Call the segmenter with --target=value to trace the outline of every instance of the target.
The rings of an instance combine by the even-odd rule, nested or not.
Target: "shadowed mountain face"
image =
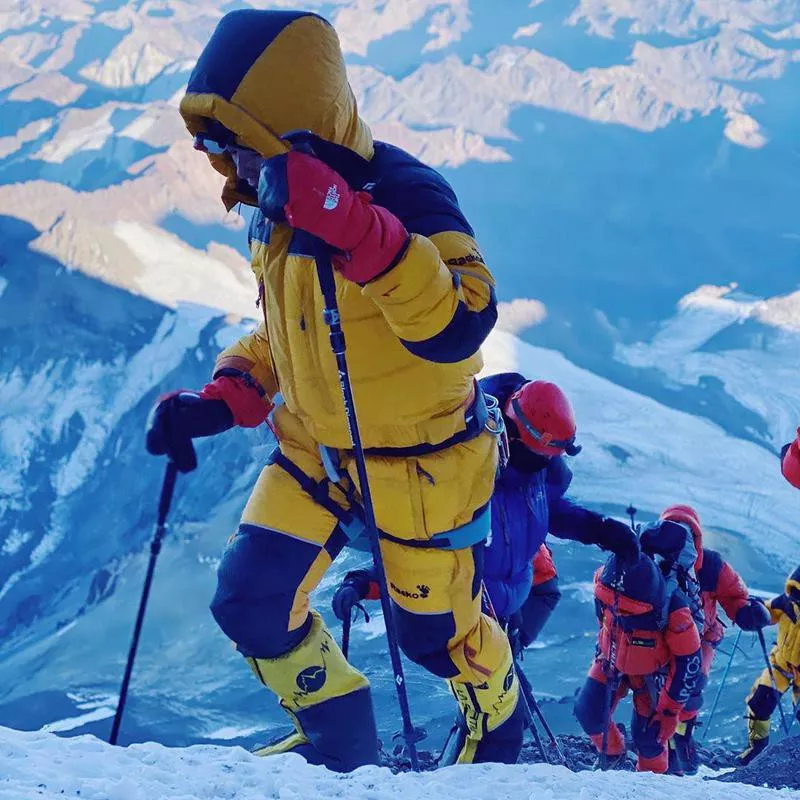
[[[536,297],[536,319],[501,317],[501,325],[546,351],[500,336],[487,349],[487,370],[514,369],[560,381],[574,398],[587,451],[576,462],[575,497],[618,517],[632,499],[649,519],[665,502],[694,501],[714,532],[714,542],[758,587],[777,592],[792,557],[794,496],[779,482],[774,453],[800,420],[800,302],[790,294],[800,289],[799,171],[796,144],[800,131],[797,3],[767,2],[687,3],[633,3],[599,2],[508,4],[432,0],[365,10],[355,3],[309,4],[336,20],[362,112],[377,133],[445,170],[474,226],[504,302]],[[217,352],[249,326],[254,297],[242,220],[222,215],[216,179],[204,158],[192,151],[174,101],[224,4],[209,0],[186,6],[166,0],[157,7],[116,2],[69,6],[60,18],[21,3],[0,31],[0,605],[0,725],[107,734],[141,588],[163,464],[144,453],[142,432],[148,410],[161,391],[204,384]],[[199,445],[200,469],[179,481],[166,546],[160,557],[123,738],[181,744],[208,740],[253,743],[279,731],[286,722],[214,625],[208,612],[217,560],[270,446],[268,434],[235,431]],[[557,619],[524,663],[557,729],[574,731],[570,700],[591,657],[594,626],[587,584],[602,555],[589,548],[558,545],[555,552],[565,591]],[[375,684],[381,734],[387,743],[397,727],[394,696],[379,616],[354,630],[354,660]],[[416,719],[442,736],[453,710],[446,688],[411,667],[409,679]],[[741,704],[759,659],[752,652],[735,665],[714,733],[740,738]],[[337,577],[361,561],[349,553],[322,583],[318,605],[326,612]]]

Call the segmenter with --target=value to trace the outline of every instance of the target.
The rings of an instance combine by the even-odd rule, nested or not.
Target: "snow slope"
[[[89,735],[66,740],[47,733],[23,733],[0,727],[0,760],[4,768],[0,780],[0,797],[7,800],[79,798],[85,800],[297,800],[348,798],[360,800],[429,800],[433,797],[450,797],[473,800],[671,800],[679,795],[684,800],[713,800],[723,795],[729,800],[787,800],[794,793],[734,784],[721,785],[700,780],[619,772],[571,772],[565,768],[540,765],[480,765],[458,766],[420,774],[404,773],[393,775],[387,768],[365,767],[343,776],[307,764],[298,756],[280,756],[262,760],[237,747],[196,746],[185,749],[172,749],[151,743],[116,749]]]
[[[160,392],[178,386],[198,386],[205,380],[216,352],[244,330],[197,306],[166,309],[75,273],[60,272],[40,255],[20,252],[0,302],[0,328],[18,344],[0,354],[0,513],[6,535],[0,554],[2,640],[0,646],[0,722],[14,726],[106,735],[143,579],[162,462],[143,453],[142,430],[149,406]],[[709,523],[709,544],[734,558],[748,581],[775,593],[798,547],[797,496],[779,477],[775,453],[704,419],[671,408],[575,365],[557,351],[531,346],[507,332],[495,331],[485,345],[486,372],[512,369],[557,381],[574,400],[584,452],[574,460],[573,496],[593,507],[624,518],[624,508],[633,500],[645,520],[669,503],[690,500]],[[249,744],[284,729],[286,720],[215,627],[207,608],[214,586],[215,567],[226,538],[233,529],[265,455],[260,432],[234,431],[199,444],[200,469],[179,480],[168,537],[158,565],[122,741],[156,740],[171,744],[230,741]],[[575,731],[570,702],[593,652],[594,620],[585,585],[603,555],[594,548],[554,543],[564,590],[558,623],[549,629],[524,665],[557,731]],[[356,624],[352,635],[354,660],[374,684],[381,736],[390,738],[396,727],[396,708],[378,611],[369,625]],[[411,665],[408,680],[415,719],[432,732],[425,747],[438,748],[453,705],[445,686]],[[347,553],[329,570],[314,600],[338,632],[327,610],[336,581],[362,557]],[[741,736],[740,698],[734,689],[723,700],[719,734]],[[734,670],[732,684],[750,682],[754,666],[743,661]],[[89,334],[84,323],[90,314],[97,332]],[[572,663],[574,670],[555,669],[558,663]],[[49,326],[36,323],[50,313]],[[34,307],[21,300],[38,297]]]
[[[618,360],[635,368],[657,370],[675,385],[695,386],[712,376],[724,385],[726,393],[766,423],[765,437],[776,449],[791,438],[800,420],[800,381],[796,358],[800,352],[800,291],[785,296],[764,300],[743,295],[734,285],[725,287],[703,286],[680,300],[674,317],[664,322],[650,341],[616,346],[615,355]]]
[[[620,311],[596,273],[632,269],[659,285],[671,271],[710,281],[714,264],[704,264],[703,254],[725,263],[731,280],[751,274],[750,247],[730,246],[743,239],[761,247],[795,227],[791,209],[797,189],[796,174],[785,168],[796,136],[800,9],[796,1],[596,0],[492,3],[488,0],[307,0],[302,5],[327,15],[338,28],[361,111],[379,138],[397,143],[436,166],[466,168],[454,176],[485,250],[506,280],[499,286],[504,300],[523,295],[526,267],[517,254],[534,252],[548,303],[564,290],[547,277],[557,265],[583,273],[572,292],[586,292],[613,317]],[[171,305],[203,295],[210,305],[243,314],[242,281],[248,278],[241,236],[232,235],[218,201],[219,180],[192,148],[175,107],[191,68],[228,2],[217,0],[88,3],[77,0],[55,4],[21,0],[0,13],[0,212],[28,221],[39,231],[38,247],[69,266]],[[777,247],[770,281],[787,290],[783,274],[797,250],[783,241]],[[230,287],[224,293],[198,287],[191,260]],[[188,286],[184,295],[152,279],[153,272],[170,268]],[[147,254],[129,244],[131,225],[141,230],[157,251]],[[294,0],[242,1],[238,6],[293,8]],[[164,241],[156,225],[183,240]],[[747,221],[730,231],[730,220]],[[240,251],[220,252],[221,244]]]
[[[766,557],[780,569],[791,562],[800,545],[800,530],[797,525],[797,492],[780,478],[776,453],[754,443],[731,435],[710,421],[668,407],[578,367],[557,352],[529,345],[507,333],[495,330],[485,346],[486,373],[513,370],[555,382],[568,394],[575,408],[579,439],[585,450],[570,462],[576,477],[571,491],[584,502],[613,508],[621,517],[630,501],[646,514],[656,516],[666,505],[685,501],[696,507],[711,531],[727,531],[743,538],[754,551]]]

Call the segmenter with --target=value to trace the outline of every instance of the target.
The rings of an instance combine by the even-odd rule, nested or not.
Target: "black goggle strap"
[[[576,455],[581,451],[582,447],[575,444],[575,435],[568,440],[560,440],[552,438],[548,433],[540,431],[531,424],[524,415],[520,405],[516,397],[512,397],[511,404],[517,419],[526,431],[538,442],[545,446],[560,449],[570,456]]]
[[[194,138],[194,148],[210,154],[218,155],[224,153],[227,147],[236,144],[236,138],[234,133],[217,121],[212,119],[204,119],[205,130],[197,134]]]
[[[210,154],[217,155],[224,153],[226,150],[226,146],[221,144],[215,139],[204,133],[195,135],[193,145],[194,149],[203,152]]]

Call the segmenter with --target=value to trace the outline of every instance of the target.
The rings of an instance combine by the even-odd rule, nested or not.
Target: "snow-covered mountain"
[[[311,0],[340,30],[360,108],[377,133],[443,168],[457,190],[500,285],[502,323],[487,345],[487,370],[516,369],[558,381],[574,399],[584,451],[575,462],[575,495],[619,517],[632,500],[647,518],[671,501],[692,501],[709,522],[712,540],[757,586],[775,592],[799,554],[798,497],[778,477],[776,453],[800,419],[800,231],[797,227],[800,115],[800,0],[593,0],[490,3],[486,0]],[[141,433],[149,405],[163,389],[202,384],[217,351],[249,325],[255,294],[244,252],[244,220],[223,213],[216,176],[192,148],[177,112],[177,99],[197,55],[223,11],[248,4],[217,0],[20,1],[0,11],[0,622],[0,724],[106,735],[139,594],[163,464],[144,453]],[[124,740],[250,742],[285,722],[213,625],[207,610],[217,560],[266,452],[266,435],[236,431],[200,445],[200,470],[179,482],[167,546],[161,556],[123,735]],[[524,663],[558,728],[573,729],[569,701],[592,654],[593,623],[585,584],[600,553],[558,544],[556,553],[565,591],[561,619]],[[354,630],[354,657],[377,686],[382,736],[394,732],[394,700],[377,616]],[[452,713],[447,690],[411,669],[412,707],[436,738]],[[735,665],[717,732],[740,738],[742,698],[758,665],[755,657]],[[318,605],[326,610],[335,579],[358,558],[349,554],[323,582]],[[289,1],[251,3],[260,7],[295,6]],[[558,671],[555,663],[579,664],[580,670]]]

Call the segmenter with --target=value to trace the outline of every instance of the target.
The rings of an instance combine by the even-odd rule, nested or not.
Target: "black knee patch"
[[[756,719],[765,720],[769,719],[777,706],[778,699],[774,689],[760,684],[748,701],[748,705],[753,715]]]
[[[455,620],[452,613],[421,615],[414,614],[393,603],[400,647],[408,658],[439,677],[452,678],[460,673],[451,658],[447,646],[449,641],[455,634],[456,629]]]
[[[607,721],[608,700],[607,695],[608,688],[593,678],[588,678],[580,692],[574,706],[574,714],[586,734],[591,736],[602,733]]]
[[[632,729],[632,736],[636,752],[641,756],[647,759],[655,758],[662,754],[664,747],[658,740],[659,725],[655,724],[650,724],[650,720],[634,711],[631,721]]]
[[[320,551],[316,545],[255,526],[243,524],[225,550],[219,567],[217,588],[210,606],[213,615],[219,626],[245,656],[260,658],[275,658],[295,648],[307,635],[311,625],[311,616],[298,630],[288,631],[288,621],[297,588]]]

